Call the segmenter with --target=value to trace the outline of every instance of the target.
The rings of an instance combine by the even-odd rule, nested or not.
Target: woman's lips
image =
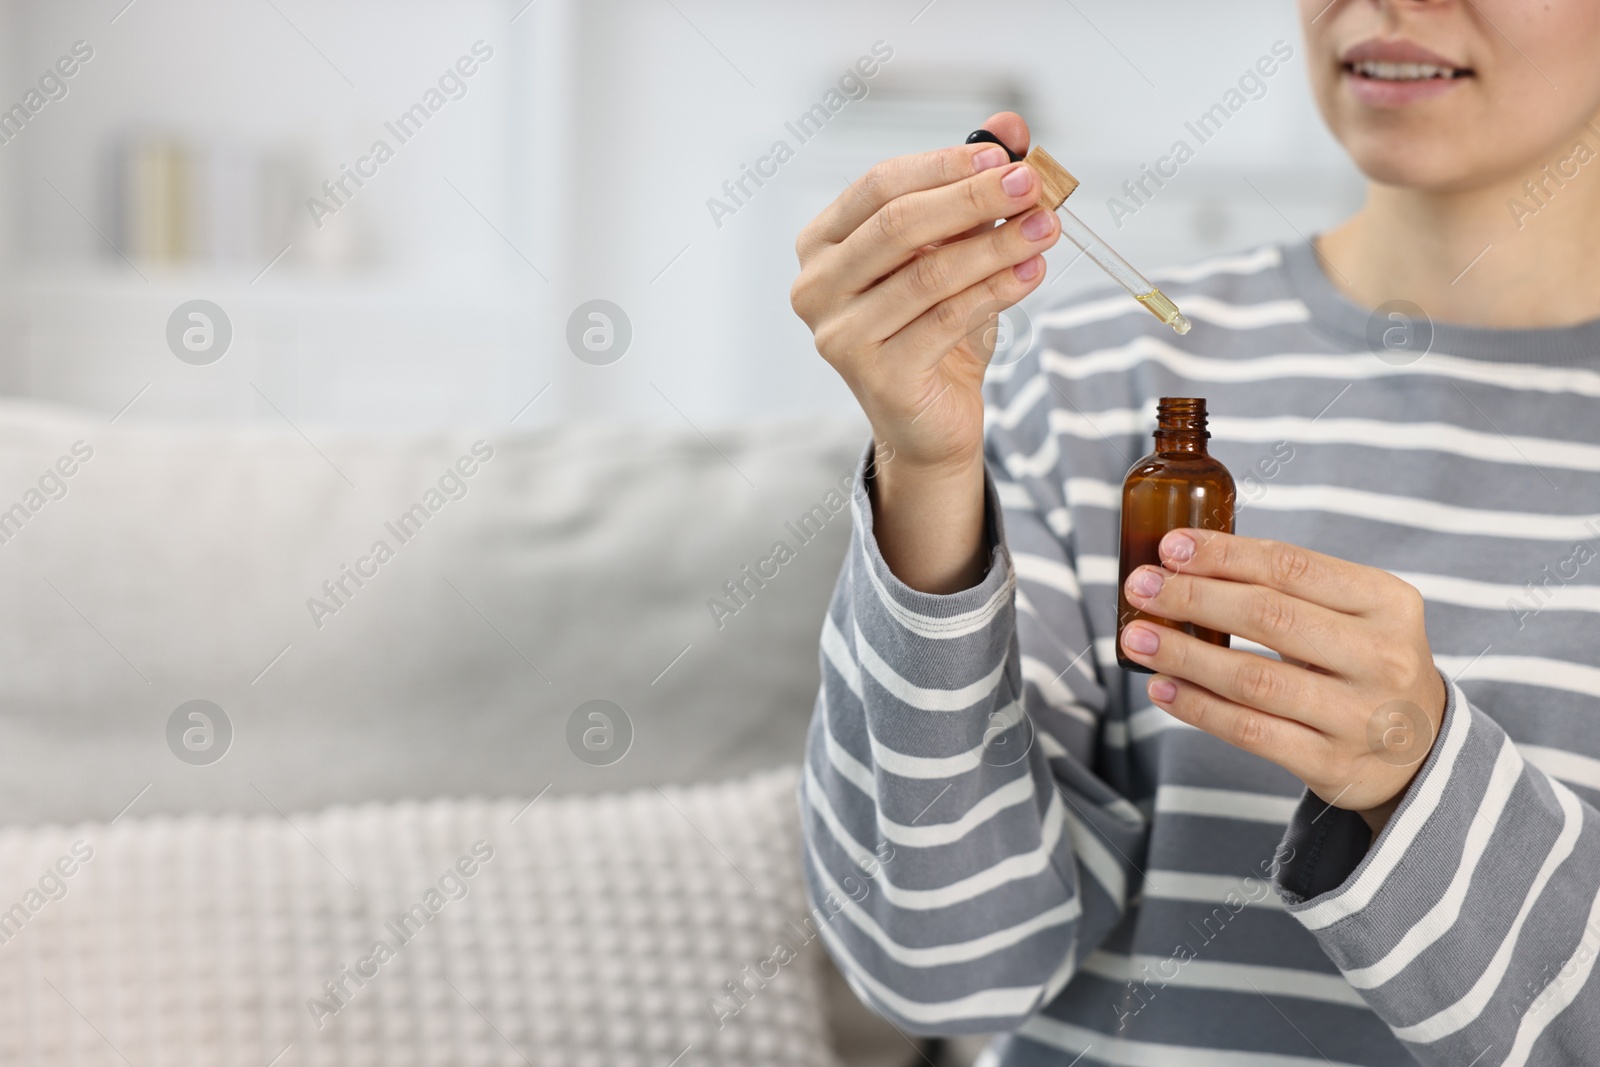
[[[1361,42],[1344,51],[1340,57],[1343,77],[1357,100],[1365,105],[1378,108],[1399,108],[1443,95],[1474,74],[1472,70],[1415,42],[1403,39],[1385,40],[1373,38]]]
[[[1357,101],[1370,107],[1390,109],[1400,108],[1438,97],[1457,88],[1467,78],[1430,78],[1414,80],[1394,80],[1371,78],[1347,68],[1343,72],[1344,81]]]

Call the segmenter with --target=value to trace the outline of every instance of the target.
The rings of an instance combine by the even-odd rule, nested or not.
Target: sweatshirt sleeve
[[[971,589],[943,596],[914,591],[891,574],[876,545],[862,467],[857,469],[850,550],[822,631],[822,676],[800,789],[807,885],[819,934],[860,998],[904,1030],[930,1035],[1013,1029],[1060,991],[1078,963],[1104,938],[1122,913],[1147,829],[1142,813],[1089,770],[1108,699],[1099,677],[1066,539],[1052,530],[1047,516],[1060,506],[1006,476],[1010,446],[990,436],[985,490],[991,551],[986,575]]]
[[[1285,833],[1294,858],[1279,869],[1276,883],[1292,914],[1316,936],[1325,952],[1421,1064],[1437,1067],[1590,1064],[1600,1043],[1600,988],[1590,977],[1600,945],[1600,813],[1524,757],[1503,730],[1447,679],[1447,708],[1438,739],[1393,817],[1374,841],[1358,814],[1328,807],[1308,792]]]

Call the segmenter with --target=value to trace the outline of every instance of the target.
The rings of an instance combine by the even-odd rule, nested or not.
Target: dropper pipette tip
[[[1162,322],[1170,326],[1180,335],[1188,333],[1192,324],[1180,311],[1176,304],[1159,289],[1152,287],[1147,292],[1135,293],[1135,298]]]

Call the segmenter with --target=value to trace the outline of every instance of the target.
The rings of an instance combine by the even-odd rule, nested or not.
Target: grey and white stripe
[[[1553,330],[1483,330],[1436,324],[1432,351],[1405,367],[1378,359],[1365,346],[1366,311],[1346,301],[1323,275],[1309,244],[1294,244],[1218,259],[1160,275],[1196,328],[1178,339],[1120,294],[1095,294],[1034,317],[1040,338],[1027,358],[989,374],[986,451],[993,559],[977,587],[945,597],[912,591],[890,573],[873,539],[870,507],[858,474],[852,547],[822,634],[822,680],[800,792],[810,893],[844,904],[826,942],[859,993],[900,1027],[921,1033],[1005,1032],[986,1063],[1231,1067],[1578,1064],[1600,1060],[1600,992],[1590,978],[1600,943],[1600,434],[1600,322]],[[1451,694],[1439,740],[1387,829],[1370,848],[1364,822],[1309,795],[1290,774],[1167,717],[1114,662],[1119,485],[1130,462],[1147,451],[1159,395],[1208,396],[1213,448],[1242,485],[1238,529],[1390,570],[1423,593],[1430,639]],[[892,849],[866,896],[849,900],[844,880]]]

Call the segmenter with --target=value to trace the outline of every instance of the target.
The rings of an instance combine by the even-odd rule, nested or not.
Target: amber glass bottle
[[[1170,530],[1184,527],[1234,532],[1235,483],[1227,469],[1207,452],[1206,403],[1203,398],[1160,398],[1154,451],[1132,465],[1123,485],[1118,597],[1117,660],[1123,668],[1150,674],[1150,670],[1123,656],[1121,637],[1125,625],[1136,619],[1180,630],[1222,647],[1228,647],[1230,635],[1134,610],[1126,599],[1125,584],[1132,571],[1144,564],[1160,566],[1159,541]]]

